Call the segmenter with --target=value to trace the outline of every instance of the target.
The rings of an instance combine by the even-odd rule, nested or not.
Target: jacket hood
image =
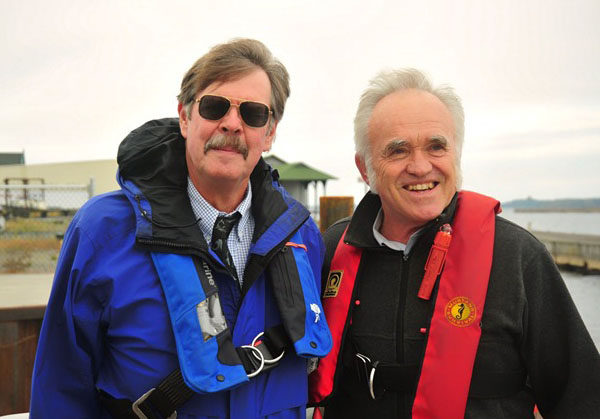
[[[185,139],[181,136],[178,119],[174,118],[166,118],[147,122],[131,132],[119,145],[117,160],[120,174],[124,178],[155,180],[168,176],[168,180],[174,183],[180,183],[182,178],[187,183],[187,167],[185,159]],[[164,173],[164,167],[169,167],[169,172]]]
[[[134,208],[137,223],[136,234],[137,243],[157,251],[185,253],[208,252],[206,242],[199,228],[187,194],[188,171],[185,156],[185,139],[181,136],[178,119],[167,118],[148,122],[130,133],[120,145],[117,160],[119,169],[118,181]],[[279,185],[277,173],[261,158],[250,176],[252,187],[252,210],[255,226],[250,252],[265,258],[298,229],[309,217],[310,213]],[[253,265],[249,260],[247,271]]]
[[[117,159],[119,169],[118,180],[133,206],[137,219],[137,238],[174,241],[194,247],[205,245],[204,240],[194,222],[195,218],[187,194],[187,166],[185,158],[185,140],[180,134],[178,120],[173,117],[148,122],[131,132],[122,142],[119,147]]]

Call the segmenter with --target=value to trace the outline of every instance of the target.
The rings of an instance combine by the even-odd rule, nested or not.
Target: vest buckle
[[[148,398],[157,388],[152,388],[145,393],[133,403],[131,408],[135,416],[140,419],[150,419],[141,409],[140,405],[144,403]],[[175,411],[165,419],[177,419],[177,412]]]
[[[253,340],[251,344],[252,346],[257,348],[262,354],[264,361],[264,363],[268,365],[275,364],[281,360],[285,354],[285,349],[282,349],[281,353],[277,357],[273,357],[268,347],[263,340],[258,340],[266,333],[260,332]]]
[[[286,352],[285,340],[288,336],[282,334],[283,328],[278,327],[269,329],[265,332],[259,332],[250,344],[237,347],[235,348],[246,371],[248,378],[252,378],[277,366]],[[275,357],[273,353],[279,353]]]
[[[360,353],[356,353],[356,358],[355,360],[358,382],[366,384],[367,389],[370,396],[373,400],[379,399],[385,392],[385,388],[380,394],[376,395],[375,392],[374,383],[375,375],[379,361],[372,362],[370,358],[365,355]]]
[[[264,356],[260,350],[256,347],[252,345],[243,345],[239,348],[250,350],[250,352],[255,359],[258,360],[259,364],[258,366],[254,365],[255,371],[247,372],[247,376],[249,379],[256,376],[262,372],[265,366],[265,360]]]

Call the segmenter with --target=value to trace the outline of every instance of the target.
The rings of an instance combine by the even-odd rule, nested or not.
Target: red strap
[[[333,346],[328,355],[320,360],[317,369],[309,375],[309,402],[314,403],[319,403],[332,393],[336,367],[340,350],[342,337],[348,318],[351,306],[350,302],[362,251],[343,242],[347,229],[343,234],[338,244],[332,260],[329,273],[322,300],[324,311],[327,316],[327,320],[333,339]]]
[[[412,411],[412,418],[417,419],[443,417],[448,419],[463,418],[470,384],[473,365],[481,333],[480,323],[483,312],[493,253],[495,213],[499,211],[499,202],[493,199],[471,192],[459,192],[457,211],[454,218],[452,240],[447,256],[444,271],[441,277],[422,368]]]

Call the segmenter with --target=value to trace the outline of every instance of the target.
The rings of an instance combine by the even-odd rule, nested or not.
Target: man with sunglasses
[[[370,189],[351,217],[331,226],[324,236],[327,250],[324,265],[323,305],[335,344],[310,377],[310,402],[324,407],[326,419],[399,418],[533,418],[535,403],[544,418],[599,418],[600,409],[600,356],[570,297],[556,265],[542,243],[525,230],[499,216],[499,201],[473,192],[461,191],[460,157],[464,132],[464,114],[460,99],[450,87],[435,87],[419,70],[409,69],[379,73],[370,83],[360,99],[355,119],[356,165]]]
[[[65,235],[51,296],[43,323],[33,376],[31,417],[108,418],[304,418],[307,395],[307,359],[327,355],[332,341],[320,304],[320,272],[324,251],[321,236],[308,211],[285,192],[277,180],[277,175],[260,156],[270,148],[290,90],[287,71],[262,43],[247,38],[215,46],[195,63],[184,77],[179,95],[178,118],[150,121],[135,130],[121,143],[118,154],[120,191],[94,197],[77,213]]]

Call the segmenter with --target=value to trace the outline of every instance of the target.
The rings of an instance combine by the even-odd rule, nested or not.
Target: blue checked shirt
[[[255,225],[251,212],[251,205],[252,195],[250,182],[248,185],[246,195],[234,212],[228,214],[219,211],[207,202],[197,190],[188,176],[188,184],[187,191],[194,214],[199,221],[199,226],[204,237],[207,243],[211,243],[212,230],[217,217],[220,215],[229,215],[239,211],[241,218],[234,227],[227,241],[227,245],[232,257],[239,278],[240,286],[243,284],[243,276],[248,256]]]

